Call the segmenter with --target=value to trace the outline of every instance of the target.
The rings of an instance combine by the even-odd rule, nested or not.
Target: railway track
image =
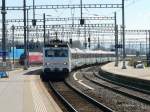
[[[113,84],[109,82],[108,82],[99,76],[97,75],[99,74],[93,73],[94,78],[91,78],[91,76],[84,75],[85,78],[90,81],[98,85],[113,91],[126,96],[138,101],[146,104],[150,105],[150,96],[146,94],[140,92],[127,88],[124,87],[120,85],[121,86]]]
[[[98,78],[111,83],[117,85],[130,89],[134,90],[135,91],[139,92],[150,95],[150,91],[148,90],[143,89],[141,88],[137,88],[137,87],[126,84],[125,84],[115,81],[112,80],[104,77],[98,74],[99,73],[94,73],[94,75]],[[119,79],[118,78],[118,80],[119,80]],[[149,86],[149,85],[148,84],[148,86]]]
[[[49,82],[50,87],[52,88],[55,93],[61,100],[69,112],[113,112],[113,110],[112,110],[106,106],[100,103],[83,93],[79,90],[77,88],[73,87],[69,83],[65,81],[66,82]]]

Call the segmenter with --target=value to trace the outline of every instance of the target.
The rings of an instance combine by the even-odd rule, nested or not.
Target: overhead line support
[[[2,56],[3,62],[6,62],[6,11],[5,0],[2,0],[2,9],[1,7],[2,11],[1,9],[2,19],[2,49],[3,55]]]
[[[114,20],[114,17],[107,17],[103,16],[105,17],[83,17],[83,19],[90,20]],[[49,21],[66,21],[73,20],[73,18],[71,17],[67,17],[69,18],[47,18],[44,20]],[[7,19],[6,23],[7,22],[24,22],[24,20],[22,19]],[[39,22],[43,22],[43,19],[36,19],[38,23]],[[74,17],[74,20],[80,20],[80,17]],[[33,19],[29,19],[29,21],[27,22],[32,22]],[[1,23],[3,21],[1,20],[0,20]]]
[[[122,69],[126,69],[125,57],[126,57],[125,44],[125,18],[124,5],[124,0],[122,0],[122,30],[123,44],[123,62]]]
[[[35,4],[34,9],[60,9],[75,8],[81,8],[81,5],[79,4],[75,4],[77,5],[36,5]],[[82,8],[122,8],[122,4],[82,4]],[[9,6],[5,8],[7,9],[5,10],[24,10],[24,8],[20,6]],[[33,6],[26,6],[27,11],[28,10],[33,9]]]
[[[23,9],[24,17],[24,27],[23,25],[24,29],[24,54],[25,58],[24,63],[24,68],[25,70],[28,69],[27,66],[27,44],[26,31],[26,26],[27,28],[26,23],[26,0],[23,0],[23,5],[24,11]]]

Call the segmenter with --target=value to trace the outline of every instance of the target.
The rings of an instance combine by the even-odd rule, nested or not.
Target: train
[[[43,63],[43,53],[39,52],[29,52],[29,55],[27,57],[29,66],[30,65],[42,65]],[[25,56],[24,53],[20,55],[19,62],[20,65],[24,65],[25,60]]]
[[[50,43],[45,45],[43,49],[43,67],[42,72],[43,70],[42,76],[41,76],[43,80],[49,80],[62,79],[68,76],[68,75],[71,70],[71,60],[70,56],[71,56],[70,48],[67,42],[62,41],[58,40],[51,40]]]
[[[49,42],[49,44],[45,45],[43,49],[43,64],[41,77],[44,81],[51,80],[56,80],[65,79],[74,68],[85,65],[85,64],[90,65],[88,64],[100,63],[108,61],[110,61],[114,60],[115,53],[110,51],[94,50],[83,50],[76,48],[70,48],[70,46],[67,42],[56,40],[52,40],[54,41]]]

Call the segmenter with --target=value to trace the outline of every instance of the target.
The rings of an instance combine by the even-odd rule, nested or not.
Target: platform
[[[0,79],[0,111],[3,112],[62,112],[58,105],[57,105],[53,99],[46,90],[43,84],[40,80],[40,76],[35,74],[24,74],[34,69],[40,69],[38,68],[31,68],[28,70],[24,70],[26,71],[21,70],[21,69],[9,72],[9,78],[4,78]]]
[[[116,63],[112,62],[110,63],[109,63],[101,67],[102,70],[108,72],[115,74],[122,75],[124,76],[136,78],[144,80],[150,80],[150,67],[147,67],[143,69],[133,68],[135,67],[128,66],[127,62],[128,63],[127,61],[126,63],[127,69],[122,69],[122,62],[119,62],[119,63],[118,67],[115,67],[114,64]]]

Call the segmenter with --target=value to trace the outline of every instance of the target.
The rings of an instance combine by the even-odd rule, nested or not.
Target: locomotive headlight
[[[67,65],[69,63],[65,62],[64,65]]]
[[[46,61],[45,65],[49,65],[51,63],[47,63]]]

